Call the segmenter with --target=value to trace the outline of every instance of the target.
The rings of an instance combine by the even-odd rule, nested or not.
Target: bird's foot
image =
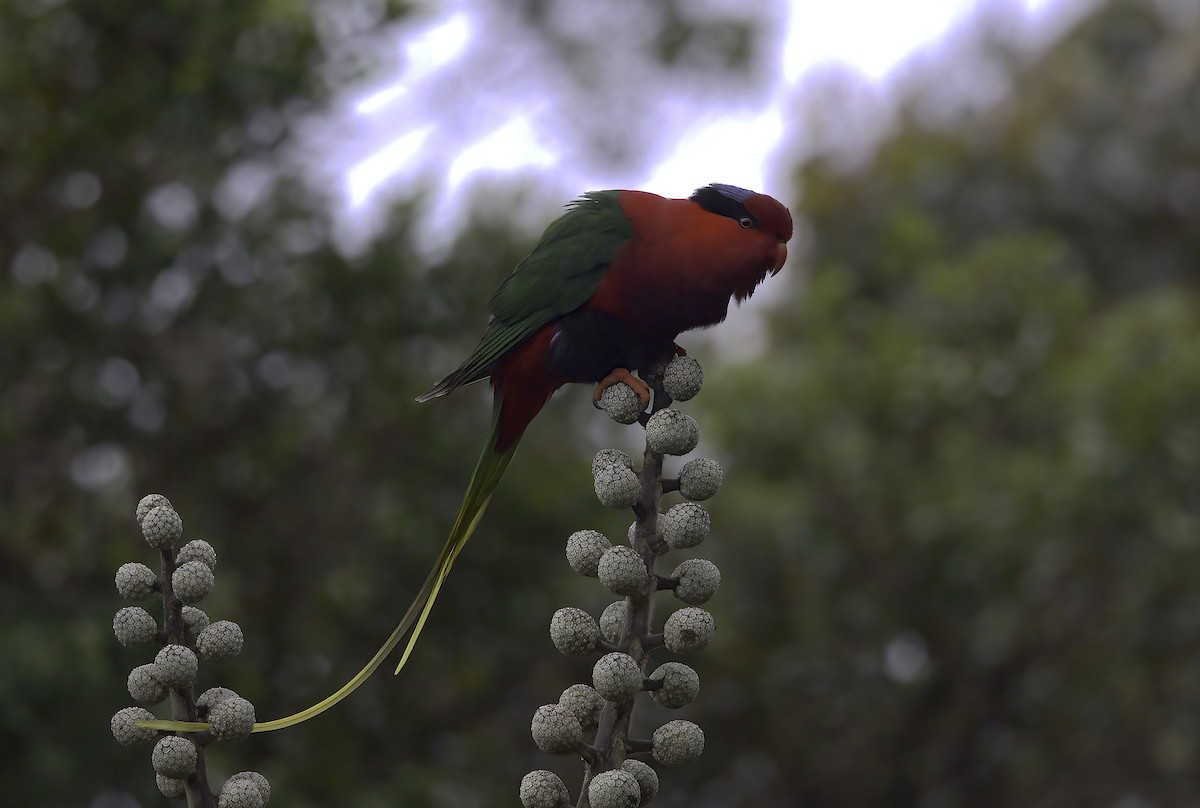
[[[650,401],[650,389],[644,381],[634,376],[627,368],[616,368],[597,384],[593,394],[593,403],[598,403],[604,391],[612,385],[623,382],[632,388],[638,395],[644,408]]]
[[[676,356],[687,356],[687,352],[686,349],[676,343],[673,343],[673,349]]]

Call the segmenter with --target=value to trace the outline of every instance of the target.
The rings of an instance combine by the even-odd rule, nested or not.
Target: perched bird
[[[416,400],[425,402],[487,377],[494,392],[494,419],[453,526],[431,573],[401,621],[375,657],[344,687],[314,707],[261,728],[278,729],[310,718],[341,700],[366,679],[409,631],[413,630],[396,672],[405,665],[452,564],[475,529],[526,428],[558,388],[569,382],[596,383],[595,398],[608,386],[624,380],[647,402],[650,389],[631,372],[682,351],[674,342],[680,333],[724,321],[731,301],[747,299],[768,274],[776,274],[784,264],[793,227],[790,211],[774,198],[730,185],[711,183],[684,199],[670,199],[640,191],[616,190],[586,193],[549,226],[533,250],[503,281],[492,298],[490,320],[479,344],[461,366]]]
[[[729,185],[712,183],[684,199],[669,199],[637,190],[588,192],[549,227],[533,250],[504,280],[491,299],[489,324],[479,344],[461,366],[416,400],[423,403],[488,377],[494,392],[493,423],[446,544],[430,576],[401,624],[418,620],[396,672],[406,663],[443,580],[479,521],[526,428],[558,388],[569,382],[596,382],[595,399],[611,384],[626,381],[647,403],[650,389],[630,372],[682,351],[673,342],[680,333],[724,321],[731,300],[746,300],[769,273],[777,273],[785,261],[793,227],[789,209],[771,197]]]

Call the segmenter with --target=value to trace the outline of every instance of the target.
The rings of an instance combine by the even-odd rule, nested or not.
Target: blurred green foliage
[[[991,49],[1011,88],[998,107],[933,123],[922,113],[938,86],[917,87],[881,152],[850,171],[817,157],[799,166],[793,211],[807,222],[804,266],[770,316],[769,348],[761,359],[731,368],[710,360],[707,389],[695,403],[706,442],[730,467],[705,552],[724,567],[717,640],[697,661],[704,693],[686,713],[707,731],[706,764],[665,773],[662,805],[1186,805],[1200,799],[1197,711],[1200,707],[1200,425],[1200,318],[1194,261],[1200,247],[1200,25],[1167,2],[1110,2],[1036,60]],[[412,207],[398,206],[382,236],[363,253],[346,257],[330,244],[329,199],[302,181],[282,156],[289,136],[326,98],[321,22],[294,4],[63,3],[23,0],[0,6],[0,446],[0,778],[13,805],[160,805],[146,755],[118,747],[107,732],[110,714],[128,703],[124,675],[146,655],[113,642],[107,618],[119,605],[110,576],[124,560],[151,560],[131,518],[138,496],[160,490],[180,509],[188,536],[210,539],[221,558],[207,612],[246,627],[246,651],[207,674],[253,700],[262,719],[303,708],[345,681],[376,648],[419,585],[452,517],[489,417],[484,389],[419,408],[411,400],[474,344],[490,291],[530,244],[500,217],[517,190],[481,203],[449,254],[432,266],[413,247]],[[283,805],[511,805],[522,773],[549,765],[575,784],[576,766],[540,755],[525,734],[532,711],[587,674],[588,664],[556,656],[544,629],[556,606],[601,607],[607,599],[569,574],[560,553],[566,535],[586,526],[623,536],[627,520],[592,503],[586,458],[603,444],[636,438],[606,424],[575,390],[536,423],[402,677],[379,675],[335,711],[301,727],[214,749],[214,780],[246,767],[264,771]],[[670,65],[700,33],[683,27],[656,40]],[[647,730],[665,715],[645,708],[637,719]],[[738,33],[728,51],[735,62],[750,40]],[[403,16],[404,6],[377,6],[377,16]]]

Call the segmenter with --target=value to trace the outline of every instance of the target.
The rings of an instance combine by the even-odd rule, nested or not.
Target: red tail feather
[[[566,379],[548,368],[545,359],[557,327],[553,323],[544,327],[507,354],[491,375],[491,384],[500,403],[500,414],[497,440],[493,450],[500,453],[515,444],[555,391],[566,383]]]

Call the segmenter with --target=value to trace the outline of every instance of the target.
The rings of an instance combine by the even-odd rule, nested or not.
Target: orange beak
[[[788,253],[786,244],[783,242],[779,242],[776,249],[776,256],[772,271],[773,276],[778,273],[786,261]]]

